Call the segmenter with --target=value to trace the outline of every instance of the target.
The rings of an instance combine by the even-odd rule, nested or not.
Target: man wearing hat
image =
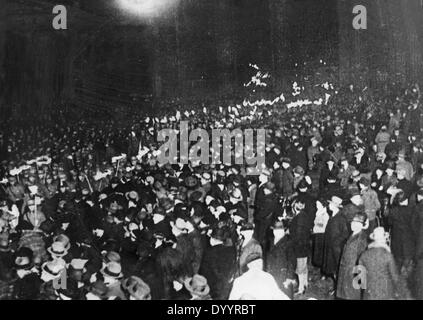
[[[399,170],[403,170],[404,174],[404,178],[410,182],[414,175],[414,169],[411,163],[405,159],[405,150],[401,150],[398,155],[398,160],[396,161],[396,165],[397,173]]]
[[[297,195],[294,200],[298,200],[305,204],[305,209],[303,209],[307,212],[308,218],[309,216],[310,225],[313,226],[316,212],[316,201],[315,197],[311,194],[311,183],[309,185],[308,180],[310,183],[311,181],[310,177],[306,176],[299,184],[297,190]]]
[[[236,249],[232,246],[225,246],[224,244],[230,236],[230,230],[225,226],[223,227],[214,227],[210,236],[210,246],[205,249],[199,272],[202,275],[206,278],[210,287],[210,294],[213,300],[226,300],[230,294],[231,281],[236,271]]]
[[[108,288],[108,292],[107,294],[108,298],[115,297],[122,298],[124,301],[125,296],[122,290],[121,285],[121,281],[123,278],[122,267],[120,263],[114,261],[110,261],[100,271],[103,277],[104,281]]]
[[[123,280],[121,286],[126,299],[124,300],[151,300],[151,292],[149,286],[141,279],[135,276],[131,276]]]
[[[267,237],[268,231],[273,221],[274,216],[280,209],[279,201],[275,193],[275,184],[269,181],[264,187],[263,192],[264,198],[256,200],[256,210],[254,214],[255,233],[255,237],[259,242],[264,250],[266,250],[267,242]]]
[[[305,151],[303,146],[299,140],[294,140],[293,145],[294,143],[294,149],[293,147],[289,154],[289,158],[291,159],[291,166],[295,168],[295,167],[299,166],[303,168],[307,168],[308,163],[307,160],[307,156],[306,151]]]
[[[282,196],[287,197],[291,196],[294,192],[294,178],[293,171],[291,165],[291,159],[284,156],[281,160],[282,165],[274,174],[272,181],[275,183],[276,189],[278,193],[282,194]]]
[[[285,223],[280,220],[278,218],[272,226],[273,240],[266,255],[265,262],[265,270],[274,277],[280,289],[291,299],[293,299],[294,291],[293,285],[295,282],[295,261],[292,259],[290,251],[290,243],[289,238],[287,235]]]
[[[99,280],[96,281],[90,285],[89,290],[86,294],[85,296],[86,300],[106,300],[108,299],[107,295],[108,291],[108,287],[107,286],[103,281]]]
[[[339,172],[339,168],[335,165],[335,161],[333,157],[330,157],[326,162],[326,163],[323,167],[320,173],[319,182],[319,189],[320,191],[324,190],[328,183],[328,179],[330,176],[334,177],[338,177]]]
[[[208,286],[207,279],[200,275],[196,274],[192,277],[190,277],[186,279],[184,283],[185,287],[190,293],[192,297],[190,300],[211,300],[210,291],[210,287]]]
[[[351,177],[356,169],[355,167],[351,165],[346,157],[342,157],[340,161],[341,166],[339,172],[338,177],[340,180],[341,187],[346,188]]]
[[[230,192],[229,197],[229,201],[225,203],[226,211],[233,216],[238,216],[245,220],[249,219],[248,218],[248,213],[247,208],[245,204],[245,202],[241,190],[237,188],[235,188]]]
[[[359,259],[359,264],[366,272],[366,286],[363,292],[363,300],[389,300],[402,299],[399,295],[400,281],[400,275],[399,273],[388,243],[389,234],[385,232],[384,227],[377,227],[370,236],[371,242],[368,246],[367,250],[363,253]]]
[[[409,199],[403,191],[401,191],[394,196],[394,204],[389,213],[388,218],[388,222],[391,229],[391,246],[392,252],[399,270],[401,273],[409,275],[412,267],[412,261],[415,256],[415,245],[416,241],[412,224],[414,219],[413,214],[413,209],[409,204]]]
[[[324,188],[319,190],[318,198],[328,200],[334,195],[336,195],[343,198],[345,193],[345,191],[340,185],[337,176],[332,173],[330,173],[327,179],[327,183],[326,183]]]
[[[390,134],[387,129],[387,125],[383,125],[377,135],[376,134],[375,142],[377,145],[377,151],[380,152],[385,152],[385,149],[388,144],[389,144],[390,140]]]
[[[377,211],[380,210],[381,206],[378,196],[377,192],[370,187],[370,180],[365,177],[361,177],[359,182],[359,186],[361,190],[361,195],[363,202],[365,212],[369,221],[369,232],[371,233],[376,226],[377,225],[376,218]]]
[[[289,297],[280,290],[273,276],[263,270],[263,262],[262,255],[256,252],[249,254],[246,260],[248,271],[234,280],[234,284],[230,293],[229,300],[253,299],[258,300],[290,300]]]
[[[369,223],[368,219],[365,213],[359,212],[354,217],[351,223],[351,227],[352,233],[345,245],[343,250],[338,273],[337,284],[336,297],[340,299],[355,300],[361,300],[361,290],[354,289],[354,278],[355,274],[354,269],[357,265],[357,262],[362,253],[366,250],[368,233],[364,231],[369,227]]]
[[[342,199],[334,195],[329,201],[329,212],[331,216],[326,227],[325,233],[323,266],[322,270],[324,274],[333,278],[336,282],[336,276],[341,256],[342,250],[349,236],[349,223],[346,216],[342,211]]]
[[[396,170],[397,174],[397,181],[396,188],[399,189],[403,190],[404,193],[407,198],[410,198],[414,190],[414,186],[412,182],[411,181],[407,179],[407,173],[405,169],[403,168],[398,168],[398,166]]]
[[[308,215],[305,210],[305,204],[298,199],[292,206],[292,212],[294,216],[289,227],[290,239],[293,257],[296,263],[296,271],[299,281],[298,290],[298,294],[304,294],[305,291],[308,285],[308,274],[307,259],[311,252],[311,229],[312,229]]]
[[[56,259],[63,258],[68,254],[69,246],[67,249],[62,241],[56,241],[52,243],[52,244],[47,250],[50,254],[53,259]]]
[[[240,238],[241,238],[238,249],[238,270],[237,274],[240,275],[247,271],[246,264],[246,258],[253,252],[257,252],[261,254],[263,253],[262,247],[258,241],[254,237],[254,225],[250,223],[245,223],[241,226],[240,233]]]
[[[153,223],[152,228],[153,232],[162,234],[167,238],[171,238],[172,236],[172,229],[170,225],[170,219],[166,214],[165,210],[161,207],[158,207],[154,209],[152,220]]]
[[[369,173],[370,164],[370,160],[369,157],[365,151],[365,147],[364,146],[360,146],[355,152],[354,156],[351,162],[351,165],[362,173]]]
[[[319,139],[314,136],[311,139],[311,145],[308,147],[307,152],[308,164],[308,168],[310,171],[314,169],[316,167],[317,163],[317,158],[320,153],[319,140]]]
[[[175,221],[171,221],[172,231],[176,239],[176,245],[175,249],[180,255],[185,262],[190,274],[197,273],[200,267],[201,259],[204,250],[202,240],[199,231],[195,229],[191,221],[186,216],[180,215]]]

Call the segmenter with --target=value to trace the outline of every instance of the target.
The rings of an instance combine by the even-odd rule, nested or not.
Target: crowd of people
[[[332,286],[327,295],[340,299],[423,299],[423,142],[419,88],[414,86],[393,95],[391,90],[376,93],[350,87],[330,89],[330,99],[323,105],[310,105],[288,109],[282,101],[273,105],[201,106],[192,110],[182,108],[158,110],[156,115],[135,115],[120,119],[89,118],[71,122],[59,111],[53,121],[4,129],[0,136],[0,299],[65,300],[134,300],[167,299],[188,300],[299,299],[308,293],[310,268],[319,268],[322,278],[330,279]],[[247,165],[205,164],[192,162],[186,165],[162,164],[156,158],[160,144],[155,137],[159,129],[176,128],[181,120],[189,121],[190,128],[266,128],[266,166],[258,176],[247,175]]]

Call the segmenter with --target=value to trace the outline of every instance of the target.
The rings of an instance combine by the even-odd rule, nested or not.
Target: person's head
[[[151,292],[150,288],[141,278],[134,276],[130,276],[130,277],[123,280],[122,283],[122,287],[124,292],[128,298],[128,300],[151,300]]]
[[[303,209],[304,211],[305,205],[304,201],[300,200],[297,199],[293,204],[292,206],[292,210],[294,214],[299,214]]]
[[[16,185],[17,181],[16,177],[14,176],[9,176],[8,179],[9,184],[12,185]]]
[[[403,190],[400,190],[394,197],[394,203],[399,205],[402,206],[407,206],[409,201],[409,200],[406,194]]]
[[[240,234],[243,239],[248,239],[248,240],[252,238],[254,233],[254,225],[250,223],[246,223],[240,227]]]
[[[406,171],[405,169],[401,168],[400,168],[396,170],[398,180],[401,180],[405,179]]]
[[[30,198],[27,202],[28,208],[30,212],[35,212],[36,206],[35,200],[31,199]]]
[[[375,173],[376,171],[376,175],[379,177],[382,176],[384,172],[382,168],[378,167],[377,169],[376,167]]]
[[[214,227],[210,234],[210,243],[212,246],[222,244],[227,240],[229,236],[229,232],[226,227]]]
[[[293,171],[294,175],[294,176],[298,178],[299,177],[304,176],[305,172],[303,168],[302,167],[298,165],[298,166],[295,167]]]
[[[368,227],[368,224],[367,215],[364,213],[361,212],[356,214],[351,222],[351,229],[354,234],[356,234],[360,232],[364,229],[366,229],[366,223]]]
[[[361,190],[368,190],[370,187],[370,183],[369,179],[368,179],[365,177],[361,177],[359,181],[359,185]]]
[[[166,214],[163,208],[159,207],[157,208],[156,208],[153,214],[153,223],[156,224],[164,220],[166,216]]]
[[[242,201],[243,198],[240,189],[236,188],[230,193],[229,198],[229,199],[232,204],[236,204]]]
[[[383,227],[378,227],[374,229],[374,231],[370,234],[370,238],[373,242],[378,243],[383,245],[387,243],[389,236],[389,235],[385,230]]]
[[[259,182],[262,184],[267,183],[269,181],[271,173],[267,170],[262,170],[262,171],[259,176]]]
[[[263,270],[263,259],[261,253],[255,252],[251,253],[246,257],[246,264],[249,270]]]
[[[175,221],[171,221],[170,223],[172,230],[173,235],[176,237],[177,237],[180,235],[188,232],[189,226],[188,227],[189,222],[186,220],[182,218],[178,217]]]
[[[285,170],[289,168],[291,163],[290,159],[288,158],[283,158],[282,161],[282,168],[286,169]]]
[[[351,203],[357,206],[362,206],[363,204],[363,199],[360,193],[357,191],[358,192],[353,192],[350,197],[350,199]]]
[[[336,212],[340,210],[341,207],[342,209],[342,204],[343,200],[340,197],[336,196],[332,196],[330,200],[328,201],[329,205],[329,209],[333,212]]]
[[[275,239],[280,239],[284,237],[286,233],[285,230],[285,226],[283,222],[278,220],[277,220],[272,227],[272,229],[273,235]]]

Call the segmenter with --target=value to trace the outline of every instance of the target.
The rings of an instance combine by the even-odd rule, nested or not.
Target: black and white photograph
[[[317,300],[423,300],[423,40],[423,0],[0,0],[0,300],[131,300],[172,301],[160,310],[164,315],[209,318],[236,315],[251,316],[266,309],[258,301]]]

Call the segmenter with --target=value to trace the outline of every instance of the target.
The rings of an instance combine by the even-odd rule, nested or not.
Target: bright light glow
[[[142,17],[154,17],[160,15],[163,11],[167,9],[174,4],[178,2],[178,0],[116,0],[117,4],[121,9],[130,14],[136,15]]]

